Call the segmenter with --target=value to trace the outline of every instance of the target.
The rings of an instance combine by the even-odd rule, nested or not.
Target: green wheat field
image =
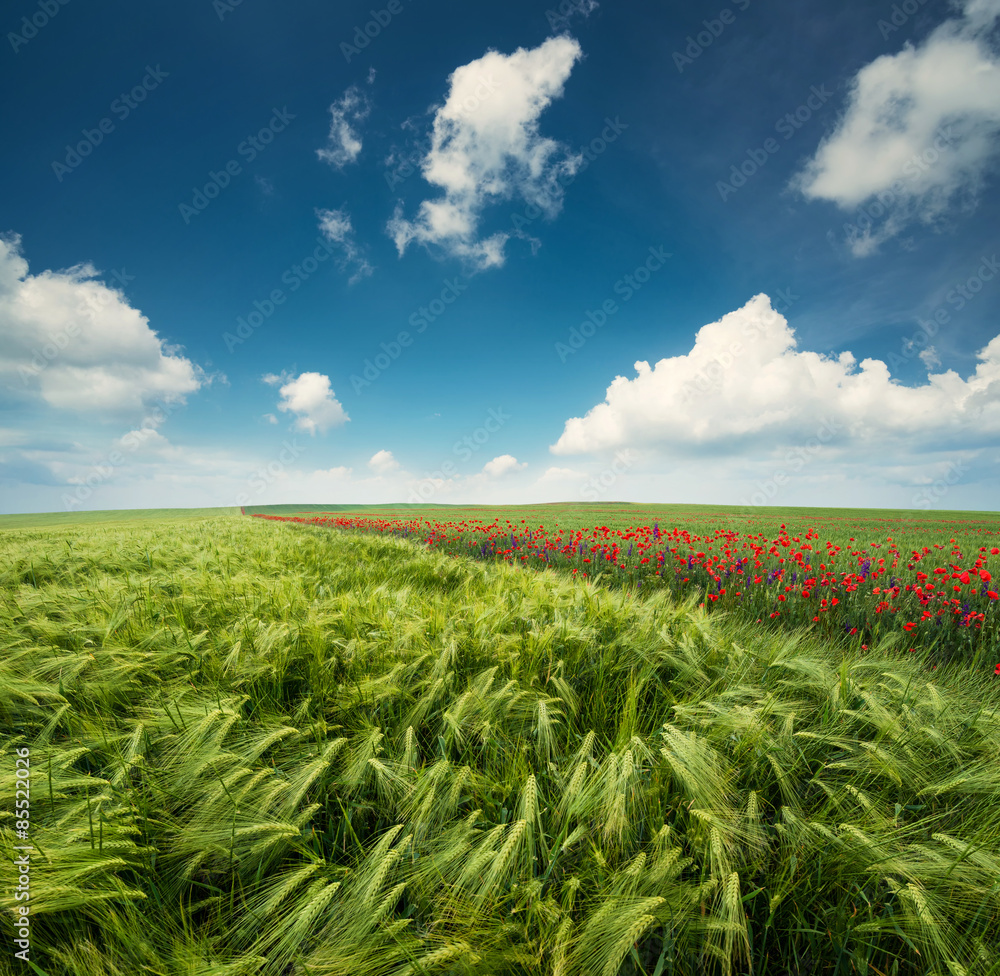
[[[407,540],[240,516],[238,509],[0,517],[0,809],[5,855],[0,862],[0,903],[6,915],[0,973],[87,976],[424,976],[439,974],[592,976],[1000,974],[1000,677],[956,660],[932,669],[892,637],[866,650],[705,611],[662,590],[639,594],[516,565],[456,558]],[[30,962],[14,958],[15,846],[30,844]],[[30,829],[18,835],[16,758],[30,762]]]

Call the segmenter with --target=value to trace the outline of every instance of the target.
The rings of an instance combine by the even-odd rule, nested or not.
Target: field
[[[965,513],[902,523],[890,513],[754,512],[604,505],[596,508],[339,510],[297,507],[285,517],[369,519],[343,527],[216,514],[143,516],[18,529],[0,519],[0,725],[4,798],[16,796],[15,756],[30,765],[30,816],[2,803],[5,850],[29,843],[31,971],[53,976],[308,974],[489,974],[1000,973],[1000,681],[995,674],[995,603],[981,591],[984,618],[966,645],[945,646],[899,624],[862,641],[802,628],[796,619],[758,619],[704,587],[647,571],[636,551],[622,563],[622,533],[657,523],[657,532],[779,537],[842,545],[834,582],[855,569],[846,543],[894,542],[904,563],[927,546],[927,567],[989,565],[1000,518]],[[609,529],[597,552],[620,546],[614,562],[582,579],[583,554],[523,561],[520,545],[549,554],[598,526]],[[20,873],[12,858],[0,862],[0,905],[15,910]],[[519,545],[481,549],[499,515]]]
[[[240,510],[233,508],[216,508],[212,509],[151,509],[66,512],[13,515],[0,515],[0,529],[75,527],[85,525],[116,524],[125,521],[189,521],[193,518],[225,514],[234,514]]]
[[[724,510],[694,506],[556,505],[510,508],[371,509],[295,510],[291,506],[253,512],[258,517],[418,539],[438,551],[564,571],[610,586],[643,591],[666,589],[681,601],[698,594],[700,607],[733,613],[753,626],[800,627],[842,644],[851,642],[862,650],[889,633],[899,632],[912,652],[938,663],[958,658],[973,667],[989,667],[1000,673],[1000,631],[994,605],[1000,598],[993,576],[1000,562],[1000,516],[981,513],[951,513],[930,518],[892,511],[782,510]]]

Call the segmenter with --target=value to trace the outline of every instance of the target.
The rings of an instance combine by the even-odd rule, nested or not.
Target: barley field
[[[533,568],[559,571],[609,587],[644,592],[666,589],[680,601],[696,598],[698,607],[733,614],[750,624],[784,632],[797,628],[864,651],[890,633],[898,633],[907,650],[937,664],[957,659],[1000,675],[1000,625],[996,611],[1000,588],[993,575],[1000,571],[1000,518],[996,513],[926,513],[862,510],[712,508],[681,505],[642,506],[620,503],[611,505],[563,504],[545,506],[400,508],[347,506],[327,511],[278,506],[252,512],[254,517],[419,540],[428,547],[454,556],[522,563]]]
[[[106,976],[522,974],[1000,974],[1000,678],[967,658],[913,653],[897,628],[865,647],[794,626],[761,623],[664,586],[638,589],[498,558],[479,560],[395,534],[210,513],[0,528],[0,734],[5,852],[30,844],[30,968],[5,954],[0,971]],[[21,872],[10,853],[0,864],[0,903],[10,919]],[[16,756],[30,767],[30,816],[15,808]]]

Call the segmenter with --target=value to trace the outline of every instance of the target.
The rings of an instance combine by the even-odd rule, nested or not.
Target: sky
[[[317,503],[506,503],[596,501],[995,510],[1000,458],[1000,150],[1000,0],[644,2],[640,0],[514,0],[502,5],[416,0],[323,3],[318,0],[175,0],[170,5],[72,0],[11,0],[0,15],[0,188],[0,512]]]

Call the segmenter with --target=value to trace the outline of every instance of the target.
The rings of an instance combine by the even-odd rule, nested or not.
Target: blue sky
[[[348,3],[180,0],[166,8],[66,0],[15,0],[0,18],[4,151],[0,160],[0,510],[8,512],[308,502],[508,502],[597,500],[994,509],[1000,449],[1000,269],[997,265],[1000,0],[798,3],[509,3],[501,7],[407,0]]]

